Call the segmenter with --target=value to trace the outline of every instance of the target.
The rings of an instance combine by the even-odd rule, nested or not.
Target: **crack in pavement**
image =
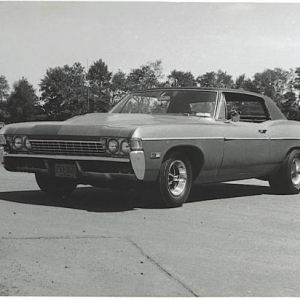
[[[142,248],[129,238],[126,238],[141,254],[143,256],[151,262],[161,271],[170,278],[178,283],[183,287],[190,293],[194,296],[197,297],[199,297],[193,290],[180,280],[179,279],[175,277],[152,258],[144,252]]]

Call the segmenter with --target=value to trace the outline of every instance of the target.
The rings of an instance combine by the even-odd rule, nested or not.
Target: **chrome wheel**
[[[185,190],[187,183],[187,169],[184,163],[180,160],[176,160],[171,163],[171,164],[169,168],[168,179],[168,189],[171,194],[176,197],[180,196]]]
[[[281,194],[299,194],[300,190],[300,150],[296,149],[288,154],[285,158],[280,168],[276,174],[270,177],[269,182],[271,187],[274,192]]]
[[[291,179],[294,186],[298,186],[300,183],[300,159],[297,157],[295,157],[292,162],[291,169]]]
[[[191,189],[193,176],[193,170],[190,162],[185,155],[180,152],[173,152],[164,160],[161,166],[158,180],[162,203],[164,206],[171,207],[180,207],[188,198]]]

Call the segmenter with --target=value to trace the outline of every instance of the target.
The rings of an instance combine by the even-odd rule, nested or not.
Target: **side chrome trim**
[[[239,137],[241,138],[237,138],[231,137],[233,138],[229,137],[227,137],[223,140],[227,141],[230,140],[269,140],[271,139],[267,137],[263,138],[265,137],[259,138],[245,138]]]
[[[293,137],[281,137],[275,138],[269,137],[265,136],[267,137],[256,137],[252,138],[240,137],[183,137],[163,138],[143,138],[142,141],[152,141],[171,140],[226,140],[224,141],[233,140],[300,140],[300,136],[299,138]]]
[[[143,151],[131,151],[130,154],[130,158],[132,166],[133,169],[136,176],[139,180],[143,180],[145,175],[145,156]]]
[[[130,158],[125,158],[105,157],[100,157],[80,156],[72,156],[56,155],[50,156],[52,155],[41,155],[35,154],[37,155],[25,154],[11,154],[5,153],[4,152],[3,157],[26,158],[39,158],[43,159],[66,160],[76,160],[81,161],[79,160],[99,161],[104,161],[123,162],[130,162]]]
[[[173,138],[142,138],[142,141],[149,141],[166,140],[224,140],[224,137],[175,137]]]
[[[270,138],[268,137],[264,137],[258,138],[260,137],[255,138],[251,138],[235,137],[179,137],[177,138],[143,138],[142,141],[149,141],[168,140],[226,140],[224,141],[229,140],[270,140]]]
[[[280,137],[278,138],[269,138],[272,140],[300,140],[300,136],[299,138],[295,137]]]

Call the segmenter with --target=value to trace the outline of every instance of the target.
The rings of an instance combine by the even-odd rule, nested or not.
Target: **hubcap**
[[[168,188],[170,193],[174,196],[179,196],[184,192],[187,182],[187,170],[185,165],[182,161],[178,160],[174,160],[171,164],[169,168],[168,181]]]
[[[292,183],[295,185],[293,186],[298,186],[300,183],[300,159],[298,158],[294,158],[292,162],[291,171],[291,175]]]

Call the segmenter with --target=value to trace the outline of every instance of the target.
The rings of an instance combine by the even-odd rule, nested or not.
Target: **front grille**
[[[76,141],[46,140],[30,140],[33,152],[39,154],[61,155],[82,156],[104,156],[105,152],[101,143],[93,141]]]

